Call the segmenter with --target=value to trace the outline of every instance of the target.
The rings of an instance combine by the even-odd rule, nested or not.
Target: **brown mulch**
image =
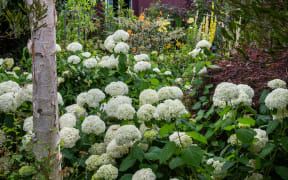
[[[258,101],[261,94],[264,88],[267,88],[267,82],[274,79],[280,79],[288,83],[288,50],[280,50],[272,56],[264,52],[264,49],[256,49],[252,47],[247,47],[246,52],[246,58],[242,58],[241,54],[236,54],[229,60],[214,60],[214,64],[215,64],[221,67],[220,69],[209,69],[208,73],[209,77],[208,83],[214,83],[214,89],[218,83],[225,82],[231,82],[235,84],[246,84],[250,86],[255,90],[255,95],[253,101],[257,107]]]

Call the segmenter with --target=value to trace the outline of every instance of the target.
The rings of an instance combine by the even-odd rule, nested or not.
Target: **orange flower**
[[[156,21],[160,20],[159,19],[159,17],[156,17]]]
[[[128,24],[132,24],[132,21],[129,21]]]
[[[139,18],[142,22],[145,18],[144,13],[142,13]]]
[[[129,30],[126,32],[130,35],[133,33],[131,32],[133,31]]]
[[[171,45],[169,42],[168,45],[166,47],[168,50],[171,46]]]
[[[136,52],[136,48],[133,48],[132,51],[134,54]]]
[[[160,13],[161,17],[163,13],[161,10]]]
[[[179,47],[182,45],[181,42],[177,42],[176,46]]]
[[[150,23],[149,21],[145,21],[145,22],[148,26]]]

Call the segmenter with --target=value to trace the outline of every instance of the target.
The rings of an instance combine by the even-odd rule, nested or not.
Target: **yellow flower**
[[[150,23],[149,21],[145,21],[145,22],[148,26]]]
[[[161,10],[160,13],[161,17],[163,13]]]
[[[169,21],[165,21],[160,25],[165,26],[170,25],[170,22]]]
[[[126,32],[130,35],[133,33],[131,32],[133,31],[129,30]]]

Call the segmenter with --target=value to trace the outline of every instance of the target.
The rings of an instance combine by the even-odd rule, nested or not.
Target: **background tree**
[[[33,151],[36,158],[41,163],[42,169],[41,175],[53,180],[60,179],[59,170],[60,170],[61,158],[59,150],[59,123],[58,116],[57,93],[57,75],[56,52],[56,32],[55,27],[57,22],[55,4],[55,0],[27,0],[27,5],[30,16],[31,40],[31,45],[33,65],[32,67],[33,81],[33,122],[35,135],[34,140]]]

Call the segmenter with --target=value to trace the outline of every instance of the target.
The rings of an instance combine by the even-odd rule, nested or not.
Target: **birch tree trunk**
[[[35,135],[33,139],[33,152],[38,162],[41,162],[41,175],[45,177],[45,179],[50,179],[57,180],[62,178],[59,173],[61,166],[61,157],[59,143],[60,139],[59,134],[58,105],[57,100],[57,75],[56,52],[56,31],[55,27],[57,23],[55,5],[55,0],[26,0],[28,9],[30,8],[30,20],[31,34],[32,48],[31,46],[32,55],[33,95],[33,123]],[[44,9],[43,16],[39,13],[39,9]]]

